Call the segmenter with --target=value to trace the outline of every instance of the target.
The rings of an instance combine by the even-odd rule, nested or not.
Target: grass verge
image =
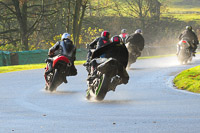
[[[46,64],[47,63],[43,63],[39,64],[30,64],[22,65],[6,66],[1,66],[0,69],[0,73],[4,73],[16,71],[28,70],[35,69],[45,68]],[[140,57],[137,59],[145,59],[158,58],[172,56],[174,56],[174,54],[170,55],[166,55],[154,56]],[[86,60],[81,60],[83,61],[75,61],[75,65],[80,65],[86,62],[84,61]]]
[[[4,73],[16,71],[28,70],[35,69],[45,68],[46,64],[47,63],[43,63],[39,64],[34,64],[20,65],[8,66],[4,66],[0,67],[0,73]],[[86,61],[75,61],[75,65],[79,65],[84,63]]]
[[[175,56],[175,54],[171,54],[167,55],[164,55],[152,56],[139,57],[138,59],[145,59],[158,58],[164,57]]]
[[[200,93],[200,66],[196,66],[196,67],[188,69],[183,71],[175,77],[173,81],[175,85],[178,89],[190,91],[196,93]]]

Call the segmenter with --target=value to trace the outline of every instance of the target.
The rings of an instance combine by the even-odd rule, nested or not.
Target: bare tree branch
[[[20,30],[18,29],[12,29],[8,30],[5,31],[1,32],[0,33],[1,34],[5,34],[13,32],[18,32]]]
[[[0,1],[0,4],[4,5],[7,9],[8,9],[14,14],[16,14],[16,12],[6,4],[4,2]]]

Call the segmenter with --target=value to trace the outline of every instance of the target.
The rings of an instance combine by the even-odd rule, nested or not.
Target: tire
[[[86,97],[88,100],[92,98],[90,97],[94,97],[96,99],[94,100],[102,101],[105,97],[108,91],[109,83],[110,85],[110,80],[109,76],[108,76],[105,74],[103,74],[100,79],[100,81],[96,89],[95,90],[94,92],[92,89],[89,89],[89,93],[88,91]]]
[[[48,85],[46,83],[44,88],[47,92],[48,88]]]
[[[181,65],[183,65],[187,63],[187,61],[186,61],[183,59],[179,61]]]
[[[179,57],[178,56],[178,60],[181,65],[185,64],[184,63],[184,59]],[[180,55],[179,54],[179,56],[180,56]]]
[[[188,63],[189,59],[181,58],[183,59],[179,59],[180,64],[184,65]]]
[[[178,56],[178,60],[182,66],[185,62],[185,52],[184,51],[180,51]]]
[[[192,57],[191,54],[188,50],[182,51],[182,50],[179,52],[178,59],[180,63],[180,64],[184,65],[182,64],[187,64],[187,63],[192,61]]]
[[[62,82],[60,78],[60,74],[58,70],[56,68],[54,74],[54,75],[52,80],[49,86],[49,91],[51,91],[51,92],[56,90],[56,89]]]
[[[86,93],[86,99],[89,100],[91,99],[90,91],[88,90],[90,89],[89,87]]]
[[[192,56],[191,56],[188,61],[191,62],[192,60]]]
[[[137,59],[137,57],[131,54],[129,54],[129,58],[127,68],[130,69],[131,64],[135,63]]]
[[[130,67],[131,65],[128,61],[127,68],[129,71],[130,69]]]

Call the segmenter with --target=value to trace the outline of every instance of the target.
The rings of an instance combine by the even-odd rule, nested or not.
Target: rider
[[[72,65],[71,64],[70,70],[70,74],[66,76],[73,76],[77,75],[77,70],[74,65],[74,61],[76,60],[76,48],[73,44],[73,43],[70,39],[70,34],[66,33],[64,33],[61,38],[61,41],[56,42],[56,44],[49,49],[48,56],[51,57],[47,59],[46,62],[47,62],[49,67],[48,71],[45,72],[45,74],[48,74],[53,70],[52,67],[53,62],[52,57],[56,56],[57,55],[63,55],[67,57],[70,61]]]
[[[120,37],[118,35],[111,37],[111,43],[98,49],[93,53],[92,58],[92,59],[101,57],[102,54],[104,54],[106,59],[111,57],[115,59],[119,62],[118,67],[118,73],[117,75],[121,76],[114,79],[113,80],[110,87],[111,90],[115,91],[116,86],[123,83],[123,84],[127,84],[129,79],[129,76],[126,70],[126,67],[128,63],[128,51],[125,45],[122,41]]]
[[[131,46],[132,45],[138,46],[136,47],[140,50],[138,51],[142,51],[144,49],[144,45],[145,41],[143,35],[142,34],[142,30],[141,29],[137,29],[135,32],[128,37],[126,42],[130,42]]]
[[[119,35],[121,38],[123,43],[126,43],[126,39],[128,38],[128,34],[126,29],[122,29],[121,32],[121,34]]]
[[[105,45],[110,43],[110,39],[109,41],[110,37],[110,33],[108,31],[104,31],[101,33],[101,37],[99,37],[94,40],[89,44],[86,46],[89,48],[87,56],[87,62],[83,64],[85,65],[83,66],[88,66],[88,65],[90,61],[90,59],[92,54],[91,49],[97,49]]]
[[[195,56],[195,53],[197,52],[195,52],[197,48],[197,46],[199,43],[197,35],[192,31],[192,26],[186,26],[186,30],[185,30],[181,33],[179,37],[179,41],[183,40],[181,39],[186,39],[190,45],[191,49],[192,53],[193,51],[193,56]],[[177,56],[180,50],[179,46],[180,48],[179,44],[177,47],[178,47],[177,52]]]

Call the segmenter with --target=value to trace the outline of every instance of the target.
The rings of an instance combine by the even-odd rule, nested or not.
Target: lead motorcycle
[[[186,40],[181,40],[178,44],[178,46],[177,46],[179,50],[178,55],[177,53],[178,61],[182,64],[187,64],[187,63],[192,61],[192,57],[193,57],[191,50],[191,46],[189,42]]]
[[[71,63],[69,59],[66,56],[58,55],[52,58],[48,59],[49,60],[53,62],[52,67],[53,68],[51,72],[48,74],[46,74],[44,75],[46,83],[45,84],[45,90],[48,90],[52,92],[53,91],[55,91],[58,86],[64,82],[67,83],[66,76],[69,74],[70,70]],[[48,62],[45,68],[45,72],[49,70],[49,64]]]
[[[93,99],[100,101],[103,100],[107,93],[107,92],[111,90],[112,84],[115,79],[119,79],[118,74],[117,76],[118,70],[118,62],[116,59],[112,58],[106,59],[108,58],[99,58],[97,59],[93,59],[88,67],[89,72],[90,74],[88,75],[93,75],[93,79],[87,82],[88,87],[86,97],[88,100]]]

